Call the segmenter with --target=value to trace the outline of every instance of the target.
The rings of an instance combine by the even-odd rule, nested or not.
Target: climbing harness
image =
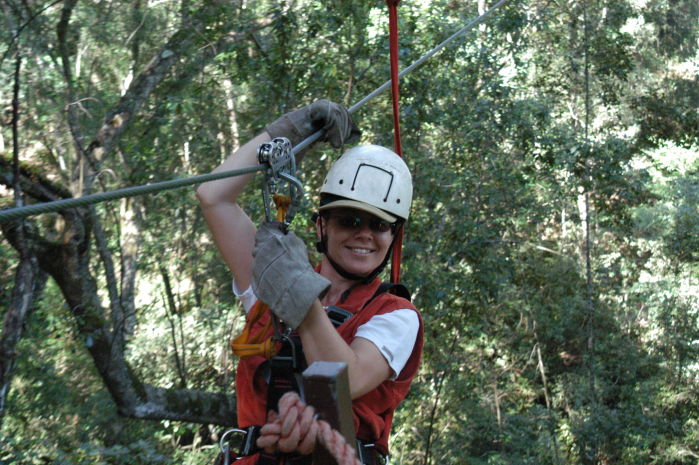
[[[271,317],[260,331],[254,336],[251,335],[251,330],[263,316],[269,312],[269,307],[265,304],[258,300],[252,308],[242,331],[231,343],[231,348],[235,355],[241,358],[246,358],[251,356],[260,355],[267,359],[277,354],[276,342],[271,338],[266,338],[272,323]]]
[[[258,301],[250,312],[246,328],[232,345],[250,351],[240,350],[241,357],[262,356],[267,360],[258,367],[258,375],[268,383],[267,410],[276,410],[281,398],[289,391],[301,392],[302,383],[300,378],[305,366],[305,359],[300,341],[297,334],[282,332],[283,339],[279,340],[276,334],[269,336],[271,330],[268,324],[256,334],[263,336],[254,341],[262,347],[262,337],[267,336],[267,342],[274,350],[256,352],[253,341],[246,345],[243,334],[250,334],[249,328],[255,325],[262,326],[258,321],[268,307]],[[334,327],[337,329],[383,294],[388,293],[410,300],[410,294],[403,285],[390,283],[381,283],[370,297],[363,301],[355,314],[339,306],[330,306],[325,309]],[[237,457],[244,457],[260,451],[256,444],[260,433],[260,426],[250,426],[244,429],[235,428],[227,431],[226,440],[227,441],[235,434],[242,434],[242,439],[237,449]],[[357,448],[363,464],[368,465],[374,464],[378,465],[386,463],[386,458],[380,455],[372,444],[359,439]],[[226,442],[229,455],[231,450],[230,442]],[[273,319],[273,315],[269,315],[268,322]],[[222,441],[222,453],[224,445]]]
[[[54,212],[124,198],[147,194],[194,185],[214,180],[254,173],[265,170],[266,166],[252,166],[246,168],[181,178],[87,195],[79,198],[70,198],[13,208],[0,210],[0,222],[27,217],[36,214]],[[508,0],[501,0],[482,14],[468,23],[431,50],[426,53],[398,74],[398,79],[409,73],[440,51],[456,39],[480,23]],[[353,113],[388,88],[392,81],[388,80],[348,109],[349,114]],[[292,148],[294,154],[298,153],[318,140],[323,134],[323,130],[319,130]]]

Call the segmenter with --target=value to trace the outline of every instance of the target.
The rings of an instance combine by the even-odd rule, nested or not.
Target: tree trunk
[[[42,290],[47,278],[46,274],[39,269],[37,257],[26,253],[20,260],[16,270],[15,282],[9,305],[4,316],[2,336],[0,338],[0,427],[4,416],[5,408],[10,389],[12,377],[17,357],[16,347],[21,338],[25,322]]]
[[[60,239],[50,241],[40,235],[27,220],[25,232],[19,231],[19,221],[1,223],[3,234],[17,251],[25,249],[32,259],[22,260],[18,269],[12,307],[7,313],[0,352],[0,400],[4,402],[8,389],[9,379],[16,355],[14,349],[21,335],[22,324],[31,308],[33,292],[40,274],[39,268],[53,277],[60,289],[73,316],[78,335],[84,342],[104,383],[115,402],[119,413],[128,417],[159,420],[166,419],[210,424],[235,425],[235,402],[233,396],[187,389],[164,389],[142,383],[124,358],[121,328],[113,325],[100,299],[95,278],[91,273],[89,251],[94,232],[100,234],[98,219],[87,208],[61,212],[65,227],[55,233]],[[221,50],[246,37],[249,32],[233,32],[222,35],[217,42],[207,47],[192,51],[207,12],[201,11],[191,15],[186,22],[155,55],[144,71],[134,78],[126,92],[110,111],[89,145],[83,149],[81,129],[72,112],[72,77],[70,69],[70,52],[65,45],[74,1],[64,3],[61,20],[57,28],[64,75],[69,92],[67,116],[78,154],[86,159],[89,171],[75,193],[88,193],[99,165],[105,161],[157,86],[178,66],[187,79],[173,81],[169,88],[183,85],[204,68]],[[12,179],[0,172],[0,183],[12,188],[21,187],[24,193],[38,201],[48,201],[71,197],[72,193],[33,171],[20,169]],[[126,241],[132,246],[123,257],[121,295],[113,295],[117,278],[111,277],[111,306],[130,312],[132,308],[137,252],[137,238],[127,237]],[[110,270],[111,256],[104,242],[97,245],[101,248],[103,262]],[[277,19],[270,17],[251,25],[250,30],[269,26]],[[11,163],[0,156],[0,168]]]

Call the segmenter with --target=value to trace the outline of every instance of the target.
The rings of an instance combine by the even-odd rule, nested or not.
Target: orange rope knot
[[[304,455],[313,453],[317,440],[335,457],[339,465],[362,465],[357,458],[354,447],[347,444],[345,438],[325,421],[316,419],[314,408],[305,404],[295,392],[286,392],[279,401],[279,412],[269,411],[267,424],[262,427],[257,442],[258,447],[263,448],[269,455],[278,451],[285,452],[297,452]]]

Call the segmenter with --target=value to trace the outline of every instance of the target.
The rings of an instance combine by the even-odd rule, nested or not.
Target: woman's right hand
[[[266,127],[266,131],[272,138],[285,137],[295,146],[319,130],[325,130],[324,134],[319,140],[328,142],[335,148],[341,147],[346,143],[350,143],[359,139],[361,132],[353,121],[351,116],[345,107],[341,105],[326,99],[320,99],[311,104],[293,111],[284,115]]]

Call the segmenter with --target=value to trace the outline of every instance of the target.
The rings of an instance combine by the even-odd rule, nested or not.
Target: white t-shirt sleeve
[[[250,310],[257,300],[257,298],[253,292],[251,285],[243,291],[239,289],[234,279],[232,282],[232,288],[233,292],[236,296],[240,298],[241,302],[247,314]]]
[[[382,354],[393,371],[392,381],[396,379],[407,362],[413,350],[419,328],[419,320],[415,311],[408,309],[398,309],[385,314],[373,316],[370,320],[358,328],[356,336],[364,338],[372,342]]]

